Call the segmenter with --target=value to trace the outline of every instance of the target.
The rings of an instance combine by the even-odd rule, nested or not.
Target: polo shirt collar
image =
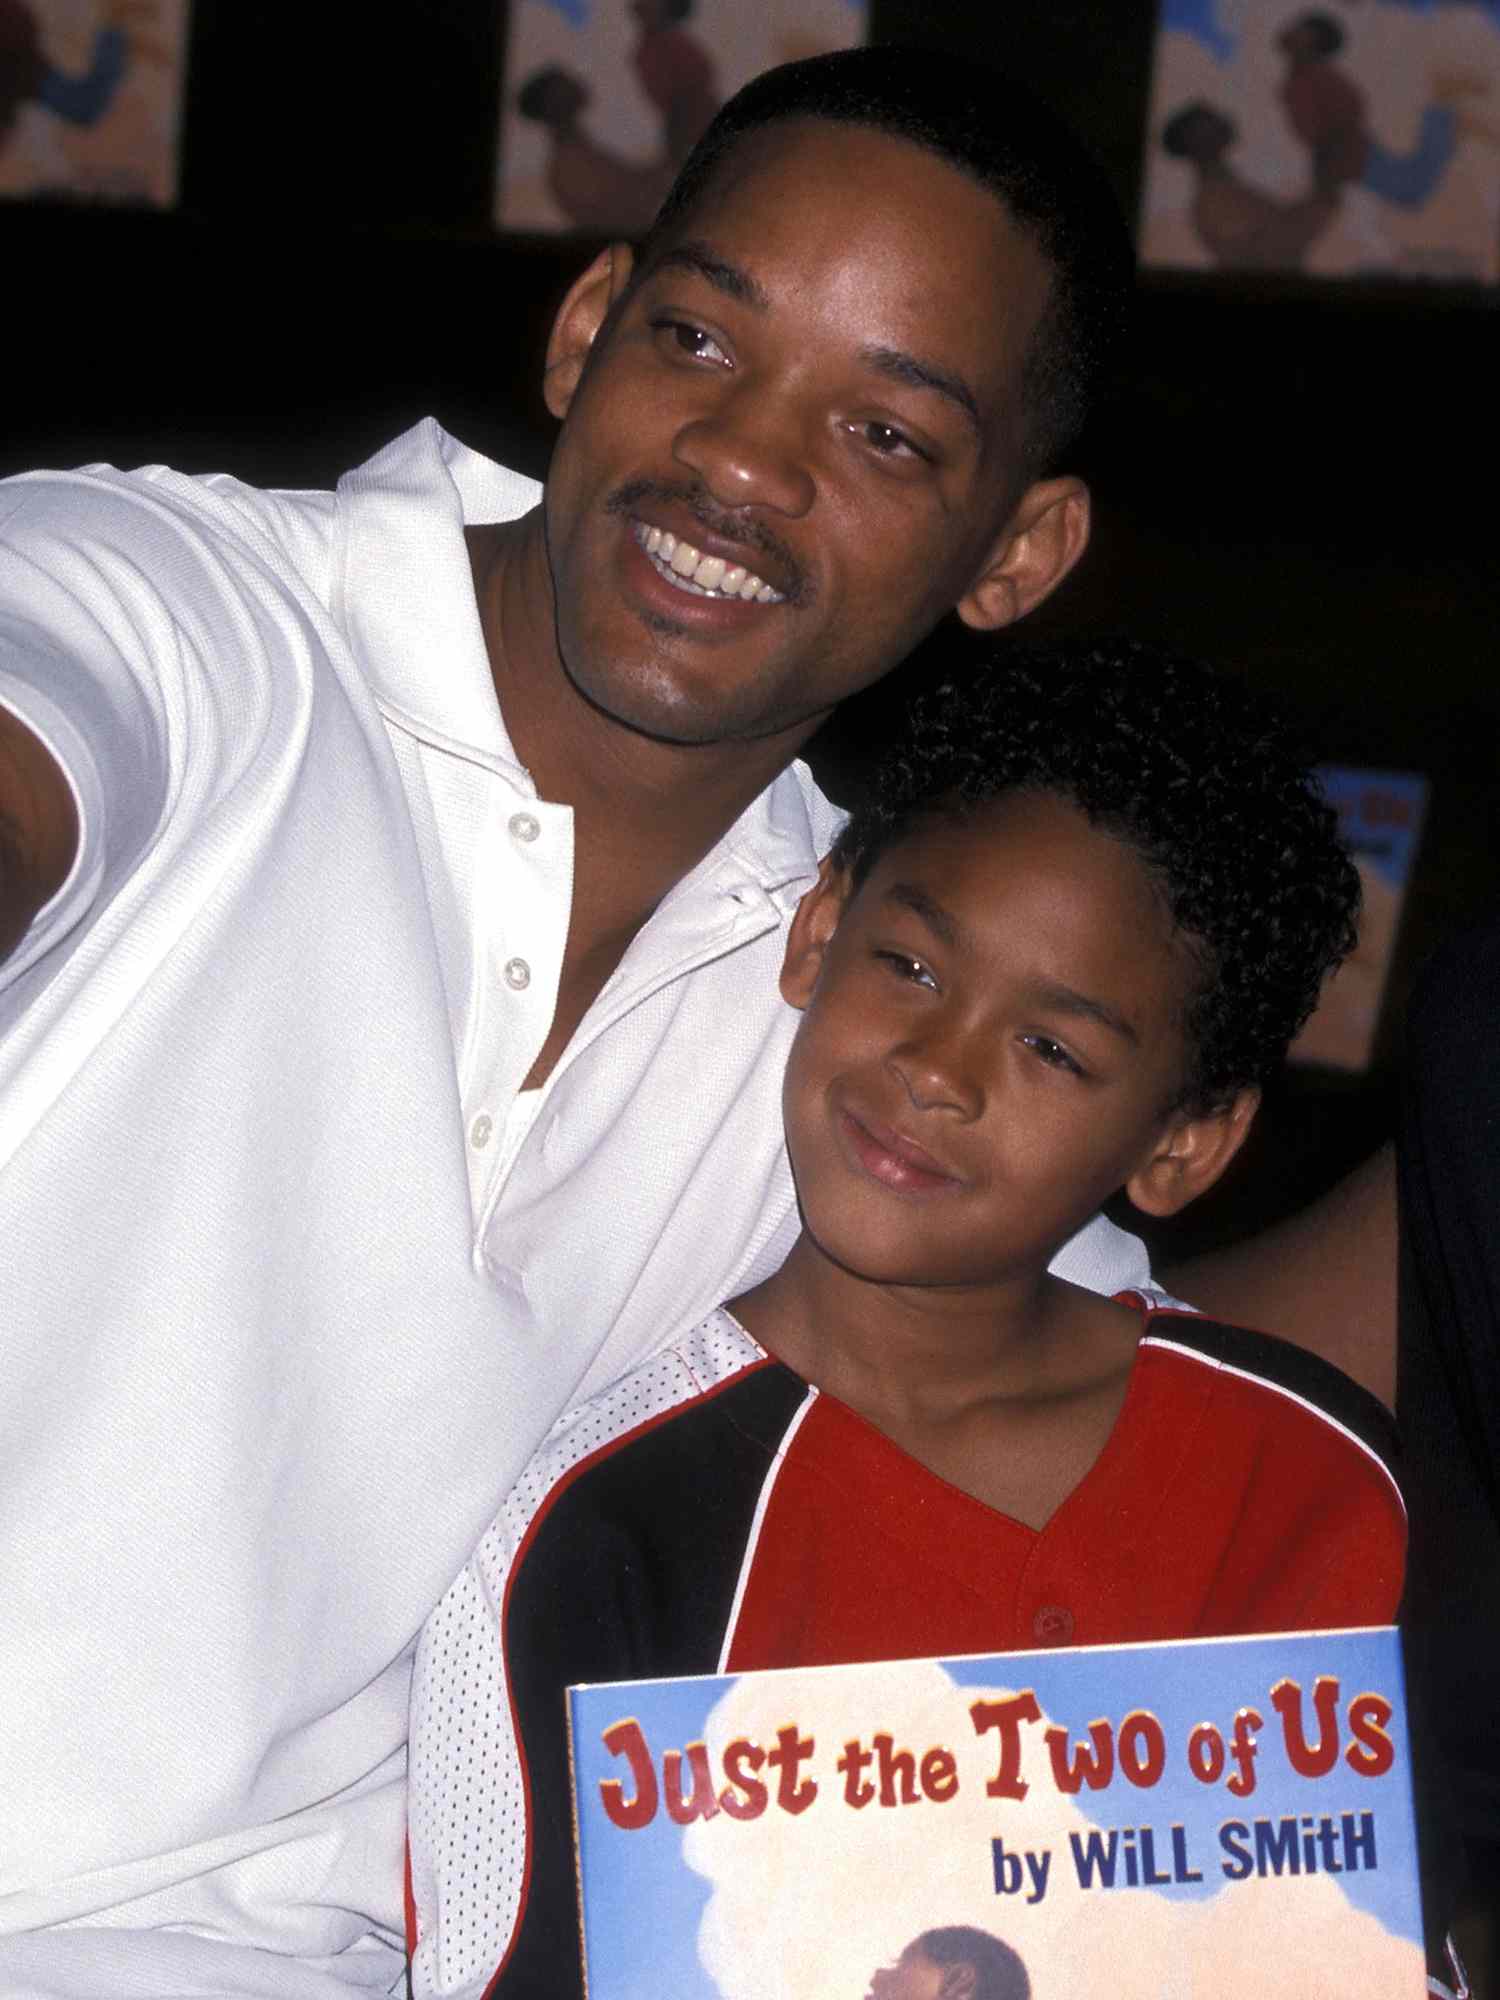
[[[429,417],[338,482],[343,564],[335,579],[335,606],[380,706],[417,733],[520,771],[498,706],[477,607],[463,528],[468,524],[517,519],[541,501],[540,484],[495,464],[458,442]]]

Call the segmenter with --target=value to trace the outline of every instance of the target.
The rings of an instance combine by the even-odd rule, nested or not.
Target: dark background
[[[539,396],[540,357],[552,308],[593,247],[582,240],[497,238],[489,223],[505,9],[491,0],[430,0],[398,17],[367,8],[198,0],[193,28],[179,211],[167,215],[14,204],[1,211],[8,395],[0,471],[101,458],[233,471],[258,483],[326,485],[415,418],[431,413],[475,447],[539,473],[551,433]],[[1182,1230],[1186,1246],[1237,1231],[1304,1199],[1386,1131],[1402,999],[1415,967],[1443,931],[1492,895],[1496,839],[1495,533],[1497,294],[1489,290],[1147,273],[1134,351],[1124,392],[1083,453],[1098,502],[1095,546],[1033,632],[1120,626],[1213,658],[1286,695],[1310,726],[1325,758],[1429,772],[1434,793],[1374,1072],[1361,1080],[1298,1072],[1277,1089],[1243,1166]],[[1046,6],[874,1],[875,36],[933,42],[1005,65],[1034,82],[1094,145],[1133,216],[1142,175],[1154,6],[1147,0],[1049,0]],[[877,700],[819,751],[820,769],[840,787],[882,713]]]

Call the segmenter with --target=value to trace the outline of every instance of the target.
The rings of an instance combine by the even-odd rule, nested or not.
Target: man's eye
[[[929,459],[929,454],[918,446],[903,431],[892,425],[875,419],[850,426],[854,432],[878,454],[886,457]]]
[[[715,339],[703,329],[690,322],[664,316],[652,323],[655,330],[666,335],[674,347],[693,358],[728,366],[728,357]]]

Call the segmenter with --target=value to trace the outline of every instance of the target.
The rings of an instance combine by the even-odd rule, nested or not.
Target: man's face
[[[1002,589],[980,600],[973,592],[1022,501],[1020,387],[1023,359],[1049,293],[1048,267],[990,194],[926,150],[865,128],[798,120],[749,135],[600,332],[578,382],[552,391],[553,411],[567,416],[547,486],[546,522],[559,644],[568,675],[598,708],[645,734],[688,744],[786,735],[793,746],[838,702],[886,673],[956,603],[973,624],[1001,625],[1027,606]],[[570,301],[553,342],[565,346]]]

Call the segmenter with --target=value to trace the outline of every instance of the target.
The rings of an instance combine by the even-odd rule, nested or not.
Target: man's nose
[[[713,407],[687,422],[676,436],[673,456],[696,475],[710,495],[724,508],[762,507],[788,518],[802,518],[812,505],[817,487],[808,460],[804,427],[789,401],[750,383],[725,394]]]

